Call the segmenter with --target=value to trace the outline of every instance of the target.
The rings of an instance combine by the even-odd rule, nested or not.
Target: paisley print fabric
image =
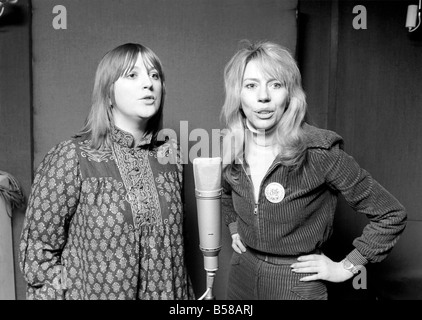
[[[20,243],[20,267],[28,284],[27,299],[81,299],[104,300],[125,299],[195,299],[185,264],[184,255],[182,186],[183,182],[183,167],[178,163],[161,164],[160,158],[172,156],[176,159],[180,159],[177,147],[173,142],[167,142],[159,148],[151,148],[151,138],[147,137],[136,147],[130,134],[115,127],[112,132],[113,146],[110,150],[92,150],[89,146],[89,141],[81,137],[62,142],[48,152],[37,170],[30,196]]]

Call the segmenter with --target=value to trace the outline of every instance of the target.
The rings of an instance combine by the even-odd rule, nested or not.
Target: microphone
[[[222,193],[221,180],[221,166],[222,160],[219,156],[214,158],[194,158],[193,163],[196,203],[197,205],[198,225],[200,245],[199,245],[204,257],[204,268],[207,273],[207,290],[199,300],[205,299],[210,300],[214,299],[212,291],[213,283],[218,266],[218,255],[221,249],[221,197]]]

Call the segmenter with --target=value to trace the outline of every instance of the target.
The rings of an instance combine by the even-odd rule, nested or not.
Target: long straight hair
[[[115,48],[104,55],[97,68],[95,78],[92,96],[91,108],[83,127],[76,136],[87,135],[91,142],[91,147],[95,149],[111,148],[111,142],[110,133],[114,123],[113,119],[111,102],[114,98],[113,85],[118,79],[132,70],[139,56],[140,56],[147,68],[151,67],[157,70],[161,79],[162,89],[161,103],[157,112],[148,122],[146,128],[145,135],[152,134],[152,145],[156,142],[157,135],[161,125],[165,95],[165,80],[161,62],[156,54],[149,48],[140,44],[132,43],[126,43]]]
[[[262,42],[252,43],[246,41],[247,46],[238,51],[227,64],[224,70],[225,92],[225,99],[221,113],[221,119],[226,128],[223,140],[223,170],[225,178],[231,182],[235,183],[238,167],[234,165],[236,160],[244,158],[245,142],[245,124],[246,118],[242,110],[240,95],[241,95],[243,77],[246,66],[251,60],[255,61],[266,76],[278,80],[286,87],[288,94],[286,109],[276,128],[276,138],[281,150],[278,156],[283,164],[287,166],[301,165],[305,152],[304,133],[301,125],[305,119],[307,110],[306,97],[301,84],[301,75],[295,60],[287,49],[277,44],[270,42]]]

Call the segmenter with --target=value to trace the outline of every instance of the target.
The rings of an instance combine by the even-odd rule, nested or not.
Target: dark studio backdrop
[[[295,52],[301,69],[311,117],[315,124],[338,132],[345,140],[345,149],[407,207],[409,218],[407,229],[389,257],[379,265],[368,267],[367,289],[354,290],[351,281],[329,287],[330,299],[422,299],[421,232],[422,152],[421,136],[422,104],[421,84],[422,80],[422,28],[411,34],[404,28],[407,6],[418,1],[322,1],[252,0],[146,0],[140,1],[20,0],[17,4],[0,18],[0,168],[17,178],[28,196],[34,171],[45,153],[56,143],[67,138],[80,128],[87,114],[96,66],[105,52],[124,42],[139,42],[152,48],[162,60],[166,77],[167,94],[163,125],[179,133],[180,121],[188,121],[189,132],[197,128],[207,129],[211,140],[211,130],[221,128],[218,116],[223,100],[223,67],[238,47],[240,39],[271,40],[283,44]],[[185,193],[188,237],[187,241],[188,263],[197,296],[205,292],[205,275],[202,255],[199,249],[192,166],[190,162],[185,168]],[[353,238],[359,235],[367,220],[350,209],[341,200],[337,210],[333,236],[327,248],[327,255],[339,260],[350,250]],[[223,225],[223,245],[215,287],[216,299],[224,299],[229,259],[231,252],[228,230]],[[25,285],[17,264],[17,250],[25,209],[13,211],[16,293],[18,299],[25,299]],[[67,29],[57,31],[52,24],[55,15],[52,11],[57,4],[67,8]],[[366,29],[355,29],[352,24],[356,14],[352,12],[356,5],[364,5],[367,14]]]

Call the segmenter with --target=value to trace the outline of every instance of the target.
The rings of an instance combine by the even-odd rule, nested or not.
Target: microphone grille
[[[195,185],[195,189],[202,191],[212,191],[217,190],[221,188],[221,169],[222,157],[215,157],[213,158],[195,158],[193,161],[193,166]]]

